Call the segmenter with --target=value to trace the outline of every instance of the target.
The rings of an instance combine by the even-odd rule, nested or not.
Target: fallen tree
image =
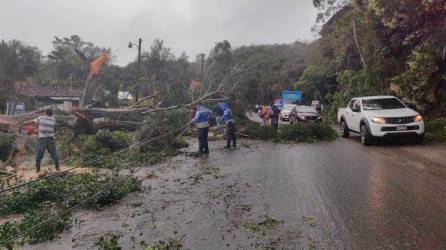
[[[71,174],[59,176],[36,183],[31,184],[24,192],[15,192],[5,195],[1,194],[0,213],[2,216],[14,213],[17,213],[25,215],[18,221],[8,221],[0,225],[0,242],[5,242],[3,246],[9,249],[15,249],[15,243],[36,243],[54,239],[59,233],[72,226],[71,216],[71,212],[60,213],[81,203],[83,208],[99,208],[106,205],[112,204],[124,197],[129,193],[142,190],[142,182],[135,178],[128,178],[124,176],[113,176],[83,173],[83,174]],[[18,234],[44,221],[48,221],[39,228],[26,234],[23,240],[18,242],[8,240]],[[118,183],[120,185],[114,185],[106,192],[102,192],[93,199],[89,198],[114,183]],[[53,217],[57,219],[48,220]]]
[[[288,124],[282,125],[276,130],[271,126],[264,126],[257,122],[250,120],[243,112],[243,110],[236,109],[234,112],[238,129],[238,134],[243,137],[252,139],[269,140],[277,142],[294,142],[298,143],[305,142],[330,141],[337,138],[337,134],[330,123],[326,122],[311,123],[304,123]]]
[[[237,83],[229,84],[233,77],[242,71],[248,69],[252,64],[253,58],[249,58],[249,59],[242,61],[234,66],[228,74],[220,81],[216,84],[210,81],[208,90],[203,93],[191,102],[185,104],[181,104],[165,107],[148,107],[145,105],[141,105],[141,103],[158,95],[157,91],[154,95],[143,97],[140,101],[128,107],[112,108],[95,108],[90,106],[80,107],[74,110],[80,112],[102,114],[116,114],[131,113],[148,114],[158,112],[163,112],[183,108],[188,109],[192,109],[200,102],[204,103],[208,102],[214,103],[229,100],[229,94],[233,92],[237,88]]]

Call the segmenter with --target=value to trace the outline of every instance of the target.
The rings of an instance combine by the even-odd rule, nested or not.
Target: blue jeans
[[[36,171],[38,172],[40,171],[41,159],[42,161],[44,154],[46,148],[50,154],[50,155],[54,162],[56,169],[59,169],[59,164],[58,157],[56,149],[55,142],[54,138],[48,137],[41,137],[43,138],[38,138],[37,142],[36,161]]]

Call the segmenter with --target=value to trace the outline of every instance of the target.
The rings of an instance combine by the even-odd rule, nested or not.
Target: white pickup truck
[[[338,111],[338,119],[341,129],[341,133],[343,137],[348,138],[351,132],[359,133],[361,136],[361,143],[364,145],[370,145],[375,138],[396,137],[400,136],[407,137],[413,137],[416,143],[421,143],[424,137],[425,126],[422,116],[417,112],[409,108],[400,100],[393,96],[370,96],[368,97],[359,97],[351,99],[347,108],[340,108]]]

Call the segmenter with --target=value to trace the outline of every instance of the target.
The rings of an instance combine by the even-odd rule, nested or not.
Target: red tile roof
[[[37,86],[39,85],[30,86],[16,85],[15,88],[16,92],[29,97],[54,97],[65,98],[72,97],[76,98],[81,97],[83,91],[79,88],[75,88],[59,86]]]
[[[201,81],[195,80],[191,80],[190,84],[189,89],[193,90],[197,89],[201,87]]]

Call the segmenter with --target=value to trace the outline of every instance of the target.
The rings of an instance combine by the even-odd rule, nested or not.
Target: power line
[[[137,145],[142,143],[146,144],[159,139],[170,134],[172,134],[190,125],[190,123],[187,123],[187,124],[183,126],[168,132],[152,138],[148,139],[144,141],[137,142],[131,145],[127,148],[123,149],[101,157],[84,162],[77,166],[61,171],[57,172],[53,174],[44,176],[37,179],[32,180],[7,188],[0,190],[0,194],[25,186],[29,185],[36,182],[61,175],[65,173],[79,168],[99,161],[108,158],[117,154],[123,153],[129,150],[133,147]],[[71,157],[69,158],[73,158],[75,157]]]
[[[14,240],[24,236],[30,232],[31,231],[38,228],[47,223],[55,220],[61,216],[62,215],[73,210],[74,209],[79,207],[85,204],[89,201],[93,199],[110,190],[116,186],[124,181],[126,181],[132,177],[132,174],[138,173],[137,172],[146,166],[142,166],[138,168],[134,171],[134,172],[125,178],[117,182],[112,183],[110,186],[102,190],[87,198],[81,202],[71,207],[66,209],[59,213],[23,231],[1,242],[0,241],[0,246],[4,245]],[[186,126],[181,127],[181,128],[185,128],[168,146],[172,146],[178,139],[178,138],[182,136],[188,128],[190,124],[189,122]],[[162,151],[160,151],[157,155],[162,153]]]
[[[89,164],[94,163],[112,156],[130,150],[130,148],[142,143],[149,143],[165,136],[174,133],[179,130],[189,125],[189,123],[186,125],[181,127],[164,134],[158,136],[147,140],[148,141],[143,141],[132,144],[130,147],[123,149],[101,157],[84,162],[78,166],[73,167],[53,174],[51,175],[47,175],[40,178],[23,183],[4,189],[0,191],[0,194],[14,189],[34,183],[42,180],[54,177],[73,170],[84,166]],[[75,157],[70,157],[73,158]]]

